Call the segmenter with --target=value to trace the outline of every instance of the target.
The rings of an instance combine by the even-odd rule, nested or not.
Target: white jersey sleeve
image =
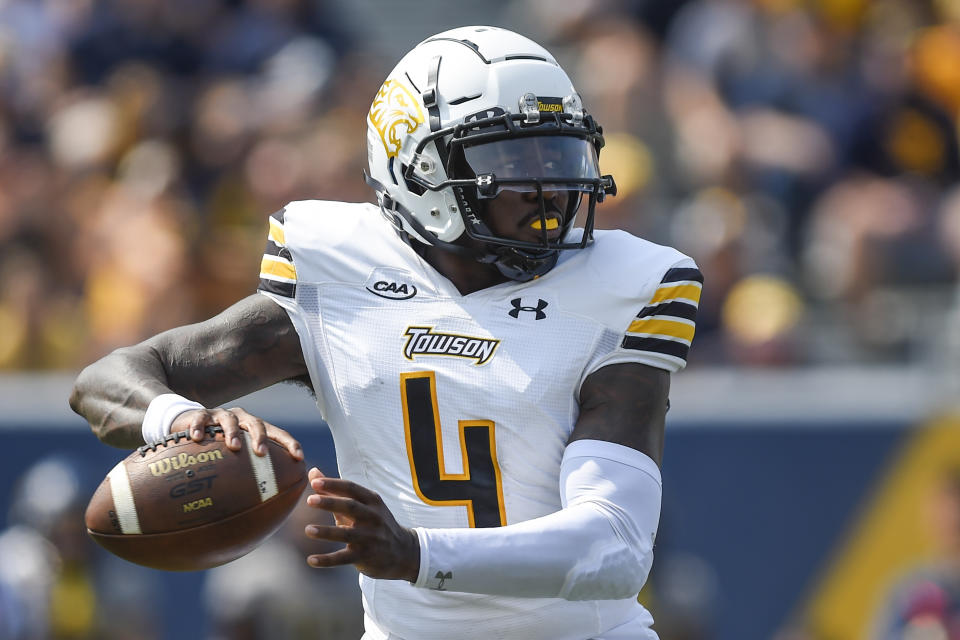
[[[600,320],[615,339],[615,346],[607,345],[585,369],[581,381],[600,368],[612,364],[635,362],[674,372],[684,369],[694,335],[696,317],[702,290],[703,276],[692,259],[674,249],[647,242],[621,232],[607,232],[599,238],[605,244],[604,251],[594,253],[599,264],[592,269],[605,281],[605,303],[590,311],[591,315]]]
[[[317,404],[324,418],[328,417],[329,400],[335,398],[336,392],[323,382],[323,352],[316,347],[323,340],[304,312],[298,289],[304,283],[363,280],[365,274],[363,270],[344,268],[351,263],[348,247],[356,231],[361,212],[372,205],[322,201],[293,201],[269,217],[268,239],[261,262],[258,292],[270,298],[286,310],[299,335],[305,360],[317,399]]]

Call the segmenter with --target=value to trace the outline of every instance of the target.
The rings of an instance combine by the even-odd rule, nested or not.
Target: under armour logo
[[[434,578],[439,580],[438,585],[434,588],[437,590],[444,590],[444,582],[448,579],[452,579],[452,572],[450,571],[443,573],[442,571],[438,571]]]
[[[546,314],[542,311],[549,305],[544,299],[538,299],[537,306],[522,306],[522,298],[516,298],[510,301],[514,308],[507,313],[514,318],[519,318],[520,311],[536,313],[535,319],[540,320],[546,318]]]

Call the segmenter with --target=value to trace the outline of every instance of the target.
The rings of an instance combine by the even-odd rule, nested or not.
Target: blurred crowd
[[[793,365],[860,362],[924,364],[960,351],[959,313],[954,308],[960,264],[960,204],[958,144],[960,93],[960,0],[515,0],[491,4],[489,21],[529,34],[558,56],[608,136],[601,168],[615,175],[621,192],[598,209],[599,226],[624,228],[653,241],[673,245],[696,258],[707,279],[692,364]],[[373,95],[396,60],[385,57],[364,27],[341,19],[338,3],[321,0],[0,0],[0,370],[77,368],[104,353],[172,326],[208,317],[254,289],[269,214],[294,199],[372,200],[360,174],[365,165],[365,117]],[[406,29],[421,37],[458,24],[455,2],[443,13],[426,13],[410,0]]]
[[[81,459],[66,453],[56,453],[44,457],[32,464],[9,489],[10,507],[8,513],[0,513],[8,526],[0,529],[0,640],[161,640],[159,598],[157,575],[102,552],[86,534],[83,513],[94,486],[90,467]]]

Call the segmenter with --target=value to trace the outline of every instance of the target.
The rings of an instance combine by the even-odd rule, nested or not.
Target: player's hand
[[[334,515],[336,525],[309,525],[304,529],[307,536],[315,539],[346,543],[346,547],[330,553],[309,555],[307,561],[311,567],[329,567],[352,564],[361,572],[370,577],[385,579],[403,579],[413,582],[417,581],[420,561],[419,539],[415,531],[401,526],[396,520],[377,493],[348,480],[325,477],[316,467],[309,471],[310,486],[316,493],[308,496],[307,502],[309,506],[329,511]]]
[[[190,438],[198,443],[205,438],[204,430],[206,426],[217,425],[222,427],[226,444],[229,450],[238,451],[242,448],[240,430],[247,431],[250,435],[253,449],[256,454],[262,456],[267,453],[267,439],[273,440],[283,446],[295,460],[302,460],[304,455],[300,443],[288,432],[249,413],[240,407],[226,409],[221,408],[184,411],[171,424],[171,432],[188,431]]]

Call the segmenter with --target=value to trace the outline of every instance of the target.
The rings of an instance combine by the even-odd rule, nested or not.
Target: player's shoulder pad
[[[351,203],[332,201],[309,200],[292,202],[270,217],[271,241],[277,235],[288,255],[294,273],[287,273],[296,282],[347,282],[367,276],[362,269],[353,274],[349,265],[361,265],[376,261],[396,245],[396,232],[384,219],[376,205],[365,203]]]
[[[376,206],[368,203],[355,203],[315,200],[291,201],[279,212],[270,216],[275,219],[279,218],[284,228],[287,245],[292,251],[308,251],[342,246],[371,223],[371,218],[378,218],[380,214]]]
[[[561,262],[557,268],[565,281],[563,288],[571,293],[565,306],[578,308],[581,313],[591,316],[612,330],[619,331],[653,298],[666,277],[684,273],[678,272],[667,275],[671,269],[698,269],[693,260],[676,249],[648,241],[621,230],[598,230],[594,232],[595,241],[591,247],[577,252],[569,259]]]
[[[695,332],[696,315],[704,279],[694,261],[677,250],[641,239],[622,231],[596,231],[594,245],[580,252],[580,257],[561,263],[567,271],[567,288],[575,290],[565,300],[564,306],[599,322],[615,337],[618,346],[593,367],[622,362],[638,362],[674,372],[684,367]]]

